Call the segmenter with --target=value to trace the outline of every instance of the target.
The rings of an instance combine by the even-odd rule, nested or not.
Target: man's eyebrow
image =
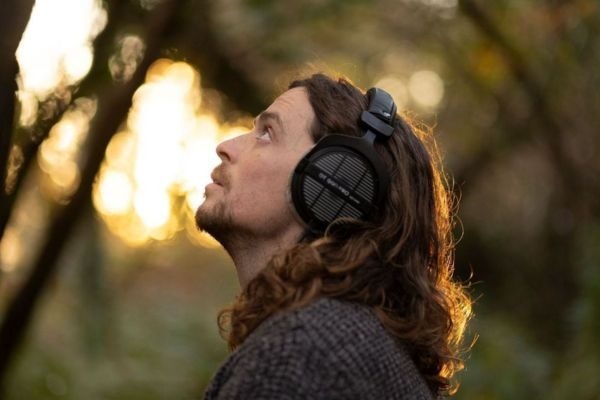
[[[259,121],[264,123],[264,122],[268,120],[272,120],[278,124],[280,129],[282,130],[283,128],[283,123],[280,114],[276,112],[268,111],[262,111],[255,119],[255,124]]]

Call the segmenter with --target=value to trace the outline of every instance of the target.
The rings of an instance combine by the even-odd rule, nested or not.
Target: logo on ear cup
[[[306,176],[302,184],[302,192],[306,206],[318,220],[328,223],[339,217],[350,217],[360,219],[367,216],[370,212],[371,206],[375,196],[373,180],[373,172],[366,162],[353,152],[343,151],[331,152],[323,155],[308,165],[305,171]]]

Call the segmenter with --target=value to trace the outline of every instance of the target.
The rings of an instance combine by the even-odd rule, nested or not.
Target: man
[[[294,83],[255,119],[253,131],[222,143],[216,149],[222,162],[211,175],[214,182],[206,187],[205,200],[195,213],[198,226],[215,237],[233,258],[242,290],[234,304],[219,315],[219,323],[233,352],[216,374],[204,397],[208,399],[428,399],[453,392],[452,375],[463,366],[459,354],[465,324],[470,314],[470,301],[462,286],[452,280],[451,206],[431,137],[413,128],[398,115],[388,94],[375,88],[366,95],[347,81],[319,74]],[[344,161],[329,171],[325,165],[329,154]],[[367,190],[358,188],[369,174]],[[341,165],[354,157],[358,160],[352,165]],[[363,166],[360,178],[351,176]],[[320,211],[312,209],[323,198]],[[346,176],[337,175],[343,168],[348,171]],[[336,206],[333,215],[327,208]],[[340,210],[352,210],[343,216]]]

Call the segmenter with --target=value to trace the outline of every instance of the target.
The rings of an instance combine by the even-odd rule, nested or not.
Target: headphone
[[[378,139],[387,140],[393,133],[396,114],[396,106],[390,94],[379,88],[372,88],[367,91],[368,109],[361,113],[359,124],[364,135],[356,137],[335,133],[323,137],[299,162],[293,172],[290,189],[292,202],[296,212],[313,233],[321,233],[336,219],[346,217],[367,221],[381,205],[387,192],[390,179],[383,161],[374,149],[374,141]]]

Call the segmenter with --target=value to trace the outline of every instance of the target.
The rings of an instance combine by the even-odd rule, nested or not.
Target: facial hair
[[[234,230],[233,221],[231,210],[227,208],[224,202],[219,201],[211,207],[206,207],[206,192],[204,194],[204,203],[200,205],[196,211],[195,218],[196,225],[199,230],[208,233],[223,245],[226,238],[231,236],[231,234]],[[215,168],[211,174],[212,178],[221,185],[224,190],[228,184],[229,178],[224,169],[223,163]]]
[[[200,230],[209,234],[222,244],[227,237],[232,233],[234,229],[232,216],[230,211],[226,208],[224,203],[219,202],[210,207],[203,208],[204,204],[201,205],[197,210],[195,216],[196,227]]]

